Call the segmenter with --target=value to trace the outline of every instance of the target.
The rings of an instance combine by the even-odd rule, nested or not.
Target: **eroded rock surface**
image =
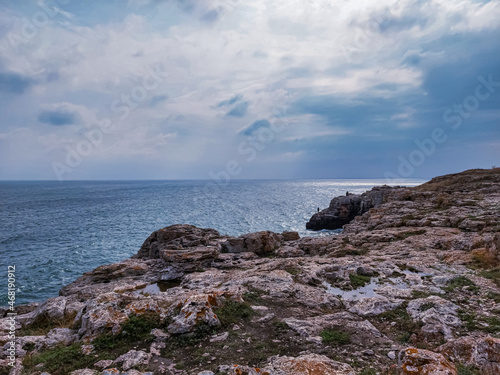
[[[426,350],[414,348],[408,348],[402,351],[400,360],[401,364],[402,375],[412,375],[416,374],[429,375],[456,375],[458,374],[456,366],[445,358],[443,355]]]
[[[351,222],[354,218],[367,212],[372,208],[377,207],[383,203],[385,196],[392,192],[394,188],[386,186],[376,187],[371,190],[360,195],[346,193],[346,196],[336,197],[330,203],[329,207],[313,215],[306,225],[307,229],[315,230],[330,229],[338,229]]]
[[[276,233],[265,231],[235,237],[225,236],[212,229],[203,229],[188,225],[175,225],[152,232],[135,257],[113,264],[101,266],[62,288],[59,296],[43,302],[18,307],[16,348],[18,360],[14,374],[42,375],[49,367],[46,358],[56,358],[60,363],[52,367],[51,374],[156,374],[181,375],[214,374],[271,374],[275,375],[380,373],[385,374],[456,374],[460,371],[476,371],[487,375],[500,373],[500,169],[467,171],[459,174],[440,177],[415,188],[376,188],[360,196],[351,195],[334,200],[328,212],[317,216],[319,223],[330,214],[345,229],[336,235],[300,238],[296,232]],[[5,309],[0,309],[0,367],[7,368],[9,322]]]

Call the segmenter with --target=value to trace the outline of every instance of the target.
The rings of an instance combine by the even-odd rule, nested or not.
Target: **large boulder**
[[[327,229],[332,230],[341,228],[346,224],[350,223],[354,218],[367,212],[372,208],[377,207],[383,203],[385,196],[394,189],[386,185],[379,187],[375,187],[371,190],[360,195],[350,194],[334,198],[331,200],[329,207],[313,215],[306,225],[306,229],[317,230]]]
[[[266,255],[271,254],[280,247],[283,241],[283,235],[268,231],[257,232],[243,235],[237,238],[228,238],[224,244],[223,242],[223,249],[227,252],[232,253],[253,252],[259,255]]]
[[[372,297],[367,297],[361,298],[357,301],[352,304],[347,310],[351,312],[364,317],[367,316],[375,316],[396,308],[402,304],[402,300],[392,302],[387,298],[383,296],[376,296]]]
[[[179,334],[193,332],[200,324],[206,324],[211,327],[220,326],[220,321],[212,309],[221,303],[221,293],[213,293],[211,294],[199,294],[190,296],[182,305],[182,307],[179,313],[174,319],[172,323],[167,328],[168,332],[172,334]]]
[[[213,229],[203,229],[191,225],[177,224],[153,232],[145,241],[136,255],[135,258],[152,259],[160,258],[160,254],[162,250],[181,250],[201,246],[207,246],[214,240],[220,237],[220,233]]]
[[[401,351],[399,359],[401,368],[401,374],[404,375],[457,375],[458,373],[455,365],[449,361],[441,354],[426,350],[414,348],[408,348],[402,351]]]

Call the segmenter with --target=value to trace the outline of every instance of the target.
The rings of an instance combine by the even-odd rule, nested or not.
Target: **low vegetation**
[[[322,342],[329,345],[344,345],[349,343],[350,341],[350,334],[347,332],[342,331],[337,329],[324,329],[320,334],[321,339],[322,337]]]
[[[265,291],[257,288],[249,287],[247,291],[243,293],[243,297],[244,301],[254,305],[263,305],[267,302],[266,301],[262,296],[267,294]]]
[[[460,375],[481,375],[480,371],[474,366],[466,366],[461,364],[457,364],[457,374]]]
[[[459,318],[464,322],[466,328],[471,331],[474,330],[478,330],[486,332],[492,334],[496,334],[500,333],[500,320],[497,316],[487,317],[482,317],[472,312],[471,312],[462,309],[458,311]]]
[[[75,370],[85,368],[91,368],[96,361],[103,359],[110,359],[111,357],[106,355],[106,353],[100,353],[97,358],[93,356],[86,356],[81,353],[81,342],[70,346],[58,346],[52,349],[43,352],[39,354],[29,355],[24,359],[23,364],[27,370],[23,374],[32,374],[32,370],[36,367],[40,370],[46,371],[54,375],[65,375],[70,373]]]
[[[227,327],[233,324],[235,324],[241,321],[249,318],[254,315],[254,311],[251,307],[249,303],[245,302],[240,302],[232,300],[228,300],[223,303],[221,307],[215,308],[213,309],[215,313],[220,321],[223,327]]]
[[[480,273],[481,275],[482,276],[493,281],[499,288],[500,286],[500,267],[495,268],[490,270],[485,270]]]
[[[415,322],[408,313],[406,309],[407,307],[407,303],[403,303],[401,306],[393,310],[388,311],[381,314],[377,317],[380,321],[389,325],[391,329],[393,334],[397,340],[403,343],[407,343],[412,335],[420,333],[421,323],[419,322]]]
[[[55,328],[71,328],[74,320],[77,314],[69,314],[62,319],[50,319],[42,316],[36,322],[32,324],[28,327],[23,328],[17,332],[18,336],[38,336],[45,335],[51,330]]]
[[[362,287],[371,282],[371,278],[370,276],[366,276],[354,274],[350,274],[349,277],[352,288],[355,289]]]
[[[456,289],[463,289],[464,287],[468,290],[472,292],[477,292],[480,290],[478,286],[471,280],[468,278],[464,276],[457,276],[447,282],[447,286],[442,289],[446,291],[447,292],[451,292],[455,290]]]
[[[26,369],[26,374],[30,374],[35,367],[41,370],[46,371],[53,375],[65,375],[70,373],[75,370],[85,368],[93,368],[93,364],[100,360],[109,359],[114,359],[134,348],[140,347],[145,348],[148,343],[152,342],[153,336],[149,334],[153,328],[166,328],[170,321],[162,321],[158,315],[154,314],[147,314],[139,316],[131,315],[127,321],[122,324],[122,329],[119,334],[114,335],[109,332],[102,335],[95,339],[92,343],[94,345],[96,354],[88,356],[82,354],[81,349],[81,343],[77,343],[69,346],[59,346],[49,349],[37,354],[28,355],[22,362]]]

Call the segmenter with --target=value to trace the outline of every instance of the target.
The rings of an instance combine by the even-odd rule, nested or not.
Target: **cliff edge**
[[[470,171],[436,178],[418,187],[378,188],[360,196],[337,200],[333,205],[340,213],[345,202],[358,215],[342,214],[344,229],[339,235],[300,238],[296,232],[276,233],[265,231],[234,237],[222,235],[213,229],[203,229],[188,225],[174,225],[153,232],[133,258],[99,267],[61,289],[60,296],[45,301],[16,307],[16,368],[8,367],[9,344],[8,333],[13,323],[6,315],[7,309],[0,309],[0,374],[86,374],[257,375],[481,374],[500,374],[500,169]]]

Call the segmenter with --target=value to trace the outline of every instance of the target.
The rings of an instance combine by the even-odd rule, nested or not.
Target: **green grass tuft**
[[[492,300],[496,303],[500,303],[500,293],[493,292],[489,291],[491,292],[488,292],[487,297],[488,298]]]
[[[447,286],[443,289],[448,292],[451,292],[458,288],[461,289],[464,287],[467,287],[467,289],[473,292],[478,292],[480,289],[473,281],[468,278],[464,276],[457,276],[447,282]]]
[[[243,296],[242,296],[245,301],[254,305],[261,305],[265,303],[266,301],[261,297],[266,294],[268,294],[263,290],[259,289],[250,287],[247,291],[243,293]]]
[[[424,291],[414,290],[412,292],[412,298],[415,299],[426,298],[433,295],[437,295],[439,294]]]
[[[408,303],[403,303],[401,306],[393,310],[387,311],[377,316],[383,321],[395,323],[393,327],[395,329],[399,332],[397,339],[403,343],[408,342],[412,334],[414,333],[418,334],[420,330],[422,324],[419,322],[415,322],[408,313],[406,309]]]
[[[371,281],[371,277],[369,276],[365,276],[354,274],[350,274],[349,277],[352,288],[355,289],[362,287],[369,283]]]
[[[479,369],[476,368],[478,367],[472,366],[466,366],[461,364],[457,364],[457,374],[460,375],[480,375]]]
[[[224,327],[240,322],[242,320],[248,319],[255,314],[254,310],[251,308],[249,303],[245,302],[240,302],[232,300],[228,300],[223,303],[221,307],[214,308],[213,310]]]
[[[327,344],[340,345],[344,345],[350,342],[350,334],[347,332],[340,331],[335,329],[326,329],[322,331],[320,335],[323,343]]]
[[[423,304],[419,307],[419,311],[426,311],[436,306],[435,305],[433,302],[428,302]]]
[[[500,287],[500,267],[489,270],[485,270],[480,273],[480,275],[484,277],[493,281],[496,285]]]
[[[70,373],[75,370],[85,368],[92,368],[94,363],[102,359],[109,359],[105,353],[100,353],[98,357],[84,355],[81,351],[81,342],[70,346],[58,346],[54,348],[35,355],[29,355],[24,359],[23,364],[27,369],[34,369],[36,365],[43,364],[40,370],[46,371],[54,375],[65,375]]]

